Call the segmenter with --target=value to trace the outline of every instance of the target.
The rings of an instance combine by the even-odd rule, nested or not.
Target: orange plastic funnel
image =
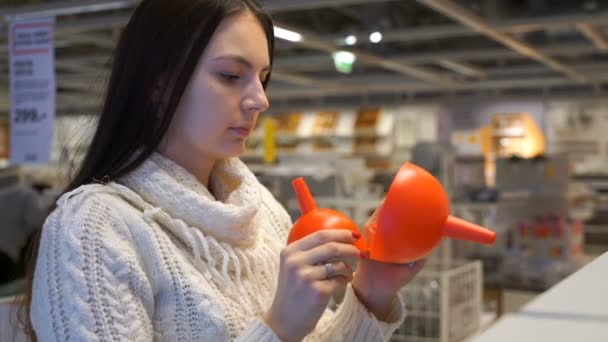
[[[411,163],[406,163],[401,168],[393,180],[386,197],[375,218],[373,218],[366,228],[370,250],[370,258],[374,260],[392,263],[402,263],[417,260],[428,255],[444,236],[488,244],[492,244],[496,236],[495,232],[449,215],[449,202],[446,194],[440,183],[429,173],[423,169]]]
[[[295,179],[292,183],[303,215],[297,220],[292,228],[288,237],[288,244],[289,244],[319,230],[326,229],[346,229],[355,232],[360,232],[355,223],[347,216],[335,210],[324,208],[318,208],[304,179],[302,177]],[[360,238],[355,245],[361,250],[367,250],[366,242]]]

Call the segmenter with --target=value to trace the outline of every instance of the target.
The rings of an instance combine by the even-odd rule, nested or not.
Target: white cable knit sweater
[[[260,318],[272,302],[279,268],[279,254],[292,223],[286,212],[239,159],[221,161],[212,172],[210,186],[215,197],[188,172],[163,156],[155,154],[140,167],[117,183],[86,185],[62,196],[58,201],[58,207],[49,217],[44,225],[34,281],[31,318],[40,341],[279,341],[274,333]],[[400,299],[396,305],[397,319],[392,325],[377,320],[360,304],[349,285],[343,302],[335,313],[328,309],[306,341],[376,341],[387,340],[404,319],[405,313]]]

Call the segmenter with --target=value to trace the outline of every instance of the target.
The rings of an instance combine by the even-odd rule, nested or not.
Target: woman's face
[[[244,151],[244,143],[254,127],[259,114],[265,111],[270,106],[263,87],[263,82],[268,76],[270,69],[270,62],[266,35],[261,25],[254,15],[249,12],[245,12],[226,18],[218,27],[201,57],[197,66],[181,99],[167,135],[168,148],[181,154],[185,153],[191,157],[201,157],[213,160],[237,156]]]

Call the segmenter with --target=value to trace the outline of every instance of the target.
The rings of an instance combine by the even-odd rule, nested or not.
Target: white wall
[[[592,167],[608,170],[608,101],[599,101],[550,101],[546,103],[545,126],[545,132],[547,139],[550,153],[566,153],[575,167],[585,167],[582,163]]]

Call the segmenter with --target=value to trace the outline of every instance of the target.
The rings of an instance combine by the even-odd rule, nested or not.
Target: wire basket
[[[482,306],[482,266],[480,260],[471,262],[452,262],[448,264],[435,264],[431,262],[422,270],[410,284],[400,290],[406,303],[407,317],[403,325],[397,329],[391,341],[410,341],[423,342],[428,341],[447,342],[460,341],[474,333],[478,330],[480,322]]]

